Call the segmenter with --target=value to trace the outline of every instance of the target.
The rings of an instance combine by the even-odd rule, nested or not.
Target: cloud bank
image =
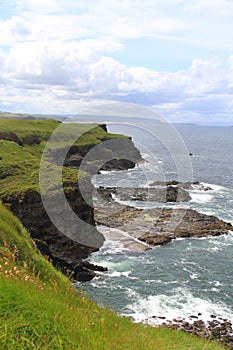
[[[0,109],[18,112],[71,114],[92,106],[115,101],[130,102],[150,107],[172,121],[214,120],[233,121],[233,50],[230,44],[233,32],[233,2],[225,0],[205,1],[178,1],[172,2],[167,0],[163,3],[149,0],[141,1],[108,1],[103,0],[90,2],[62,1],[46,0],[46,6],[39,0],[21,0],[11,14],[0,20]],[[129,63],[125,55],[125,62],[116,58],[116,54],[120,52],[124,53],[130,40],[142,40],[152,36],[158,45],[158,40],[184,42],[184,52],[180,52],[180,57],[185,54],[185,44],[192,45],[200,49],[200,57],[193,57],[183,69],[175,70],[172,56],[168,68],[162,71],[155,67],[135,66],[133,61]],[[201,50],[203,45],[208,49],[210,54],[202,58]],[[150,54],[149,46],[144,55]]]

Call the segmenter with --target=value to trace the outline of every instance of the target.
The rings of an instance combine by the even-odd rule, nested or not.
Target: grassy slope
[[[146,350],[159,349],[163,350],[206,349],[224,349],[221,346],[183,333],[160,328],[156,329],[138,324],[133,324],[129,319],[117,316],[114,312],[107,309],[98,307],[81,292],[78,295],[67,279],[52,267],[37,251],[27,232],[16,218],[5,208],[0,203],[0,332],[0,349],[60,349],[89,350],[119,349],[126,350],[135,349]]]
[[[85,350],[92,349],[143,349],[222,349],[221,346],[178,332],[167,330],[163,328],[155,329],[138,324],[134,324],[128,319],[119,317],[112,311],[98,307],[81,293],[77,296],[76,290],[71,287],[70,282],[39,254],[30,238],[28,233],[14,216],[0,203],[0,349],[81,349]],[[7,140],[0,140],[0,190],[0,197],[17,195],[29,189],[39,190],[38,185],[38,169],[43,148],[50,134],[60,123],[52,121],[30,121],[0,120],[0,129],[1,137]],[[97,144],[108,135],[102,128],[96,128],[77,142],[78,146],[87,146],[90,142]],[[78,171],[71,169],[65,169],[64,179],[68,182],[76,181]],[[16,138],[24,146],[20,146],[15,142],[11,142],[12,132]]]

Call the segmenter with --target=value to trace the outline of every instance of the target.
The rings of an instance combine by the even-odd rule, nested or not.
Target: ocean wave
[[[208,299],[204,299],[194,296],[189,290],[178,287],[179,288],[174,289],[172,295],[167,295],[163,294],[157,295],[151,295],[145,298],[138,294],[134,294],[134,298],[133,302],[127,305],[127,310],[132,311],[128,315],[132,317],[137,322],[147,322],[154,325],[161,324],[164,322],[164,316],[168,322],[177,318],[181,318],[190,322],[190,315],[196,315],[201,313],[200,318],[205,322],[211,319],[210,315],[214,314],[217,317],[223,317],[233,322],[233,310],[230,310],[228,306],[220,302],[216,303]],[[156,317],[162,317],[160,319]]]
[[[210,194],[203,191],[204,192],[198,191],[194,191],[196,192],[190,192],[191,200],[191,202],[204,203],[211,202],[211,201],[213,197],[214,196]]]
[[[129,276],[131,273],[131,271],[124,271],[122,272],[118,271],[115,271],[107,273],[107,276],[112,277],[121,277],[119,276],[129,277]]]

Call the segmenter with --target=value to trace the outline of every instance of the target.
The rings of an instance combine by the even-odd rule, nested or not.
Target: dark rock
[[[38,248],[42,254],[48,257],[57,268],[73,278],[75,277],[72,271],[77,264],[82,264],[83,259],[86,259],[90,254],[98,249],[82,245],[61,233],[52,223],[45,210],[39,193],[34,191],[29,191],[19,197],[8,199],[8,203],[12,212],[20,219],[24,226],[28,229]],[[67,199],[75,213],[84,221],[93,226],[93,230],[97,232],[94,226],[94,220],[93,209],[86,204],[80,195],[78,188],[76,188],[67,195]],[[55,197],[51,200],[51,204],[56,209],[56,202],[60,199]],[[87,273],[88,267],[87,264],[85,270],[82,274]],[[91,271],[88,278],[94,275],[92,271]]]
[[[40,251],[42,254],[42,255],[46,256],[50,258],[52,258],[49,248],[49,245],[44,241],[38,239],[34,239],[35,243],[36,243],[37,247]]]
[[[75,280],[80,281],[89,281],[93,279],[96,275],[96,273],[83,266],[83,264],[79,264],[75,266],[73,270],[73,276]]]
[[[132,168],[136,167],[135,166],[135,162],[131,160],[125,159],[112,159],[108,161],[103,165],[101,167],[99,170],[111,171],[112,170],[124,170]]]
[[[205,323],[203,320],[196,320],[192,323],[186,322],[188,321],[178,322],[174,319],[172,324],[166,321],[166,326],[170,328],[183,331],[198,336],[204,337],[210,340],[215,340],[227,346],[228,348],[233,349],[233,331],[232,327],[231,322],[227,321],[221,322],[217,320],[209,321]],[[191,320],[197,318],[194,315],[189,317]],[[214,315],[210,315],[212,316],[217,317]]]
[[[165,203],[166,202],[188,202],[191,198],[188,192],[184,189],[168,185],[167,187],[161,188],[143,188],[111,187],[100,187],[97,189],[102,198],[106,200],[112,200],[112,194],[116,195],[120,200],[127,201],[152,201]]]
[[[105,272],[103,271],[107,271],[109,270],[105,267],[93,264],[87,261],[83,261],[82,263],[83,267],[90,269],[89,270],[98,271]]]
[[[83,158],[78,154],[73,154],[75,155],[70,155],[69,157],[65,159],[64,166],[76,167],[80,166],[81,162]]]

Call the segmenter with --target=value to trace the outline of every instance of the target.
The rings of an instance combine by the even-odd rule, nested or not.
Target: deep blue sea
[[[94,263],[108,267],[108,271],[91,281],[86,283],[81,286],[91,298],[101,305],[105,305],[116,310],[120,314],[131,316],[136,321],[158,322],[152,316],[165,316],[171,320],[175,317],[186,317],[200,313],[203,320],[209,320],[211,314],[233,320],[233,232],[228,235],[199,239],[178,239],[167,245],[155,248],[145,252],[133,252],[123,248],[120,242],[107,240],[101,250],[91,256],[90,261]],[[108,131],[116,133],[123,133],[131,136],[147,162],[127,171],[103,173],[94,177],[92,182],[97,185],[124,186],[145,186],[156,180],[165,180],[198,181],[213,189],[209,191],[201,191],[195,188],[190,192],[192,199],[188,206],[204,213],[214,215],[233,224],[233,127],[218,127],[178,124],[168,127],[146,122],[135,125],[125,124],[108,124]],[[158,203],[145,203],[135,202],[134,205],[139,208],[158,206]],[[178,203],[177,207],[187,207],[187,203]],[[131,203],[122,203],[126,205]]]

